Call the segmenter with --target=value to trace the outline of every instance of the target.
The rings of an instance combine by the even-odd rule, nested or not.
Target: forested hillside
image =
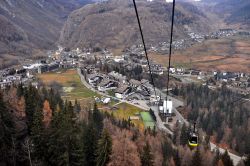
[[[104,48],[106,47],[111,49],[129,47],[132,45],[141,43],[139,36],[137,23],[132,1],[116,0],[111,0],[109,1],[85,6],[71,13],[66,22],[62,30],[59,42],[66,47],[72,48],[93,47],[98,46]],[[149,45],[165,41],[169,38],[171,22],[171,13],[172,7],[170,3],[166,3],[163,1],[155,1],[151,3],[141,0],[138,3],[138,11],[141,18],[141,21],[146,42]],[[187,37],[189,32],[191,31],[199,33],[204,33],[211,32],[215,27],[212,23],[213,21],[197,7],[189,3],[178,2],[176,6],[176,19],[174,31],[175,31],[175,39],[183,39]]]
[[[93,2],[90,0],[1,0],[0,3],[0,67],[5,67],[10,65],[17,64],[20,59],[24,56],[33,58],[42,55],[40,54],[46,55],[39,51],[44,50],[54,49],[60,33],[62,27],[70,12],[87,4]]]
[[[175,95],[180,95],[184,97],[186,101],[187,106],[185,110],[188,112],[188,117],[189,121],[194,121],[198,122],[198,127],[202,128],[210,137],[211,135],[211,140],[214,140],[218,143],[224,144],[228,148],[230,148],[236,151],[242,155],[246,154],[250,154],[250,103],[242,99],[241,100],[242,96],[237,95],[228,89],[226,88],[226,84],[219,89],[214,91],[209,89],[207,86],[198,86],[193,84],[186,87],[182,87],[180,90],[176,89],[174,91]]]
[[[0,93],[0,165],[99,165],[108,165],[112,166],[123,165],[132,165],[136,166],[141,165],[160,165],[206,165],[209,163],[214,165],[221,164],[232,163],[227,153],[222,155],[216,154],[212,154],[208,149],[208,145],[206,141],[202,142],[197,150],[187,147],[187,131],[185,125],[180,128],[176,127],[175,135],[173,141],[163,133],[148,129],[144,131],[140,131],[131,124],[129,120],[124,120],[120,121],[116,119],[110,114],[99,111],[96,105],[90,110],[82,110],[77,101],[73,104],[67,101],[62,101],[58,93],[50,89],[41,88],[37,89],[31,86],[23,88],[20,84],[17,88],[11,87],[5,90]]]

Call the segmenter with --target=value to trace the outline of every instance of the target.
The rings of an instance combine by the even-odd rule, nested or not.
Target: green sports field
[[[149,112],[140,112],[140,114],[144,123],[145,127],[145,128],[149,128],[153,129],[155,127],[155,123],[152,117]]]

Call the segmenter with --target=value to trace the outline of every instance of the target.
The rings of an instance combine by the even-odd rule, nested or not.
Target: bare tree
[[[32,153],[32,140],[31,142],[30,138],[29,138],[25,139],[25,140],[23,144],[23,148],[28,158],[30,165],[31,166],[32,166],[31,151]]]
[[[12,135],[11,137],[12,141],[12,154],[13,166],[17,165],[16,164],[16,144],[15,139]]]

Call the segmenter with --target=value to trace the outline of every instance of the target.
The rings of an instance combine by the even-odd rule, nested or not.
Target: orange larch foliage
[[[49,102],[46,100],[45,101],[43,105],[43,122],[45,127],[47,128],[49,126],[52,119],[52,110],[51,110]]]
[[[217,166],[224,166],[224,165],[221,159],[218,161],[218,162]]]
[[[132,132],[128,130],[124,129],[121,129],[115,126],[109,121],[107,119],[105,120],[104,121],[104,125],[106,129],[108,129],[109,132],[112,138],[112,153],[110,157],[110,161],[108,165],[109,166],[132,166],[136,166],[141,165],[140,156],[138,152],[138,149],[135,143],[131,140],[132,136]]]

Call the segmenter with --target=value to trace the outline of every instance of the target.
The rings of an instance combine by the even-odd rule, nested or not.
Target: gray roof
[[[115,81],[108,79],[103,79],[99,85],[97,86],[104,86],[108,84],[110,82],[115,82]]]
[[[119,88],[117,88],[115,92],[118,93],[124,93],[129,87],[130,89],[130,87],[126,85],[124,85],[120,86]]]
[[[128,82],[134,85],[138,85],[137,86],[141,85],[141,82],[137,80],[133,79],[132,79]]]
[[[98,74],[94,73],[95,74],[91,74],[87,75],[88,80],[89,79],[92,79],[96,77],[103,77]]]
[[[150,81],[147,80],[145,79],[142,79],[141,82],[141,84],[144,84]]]

